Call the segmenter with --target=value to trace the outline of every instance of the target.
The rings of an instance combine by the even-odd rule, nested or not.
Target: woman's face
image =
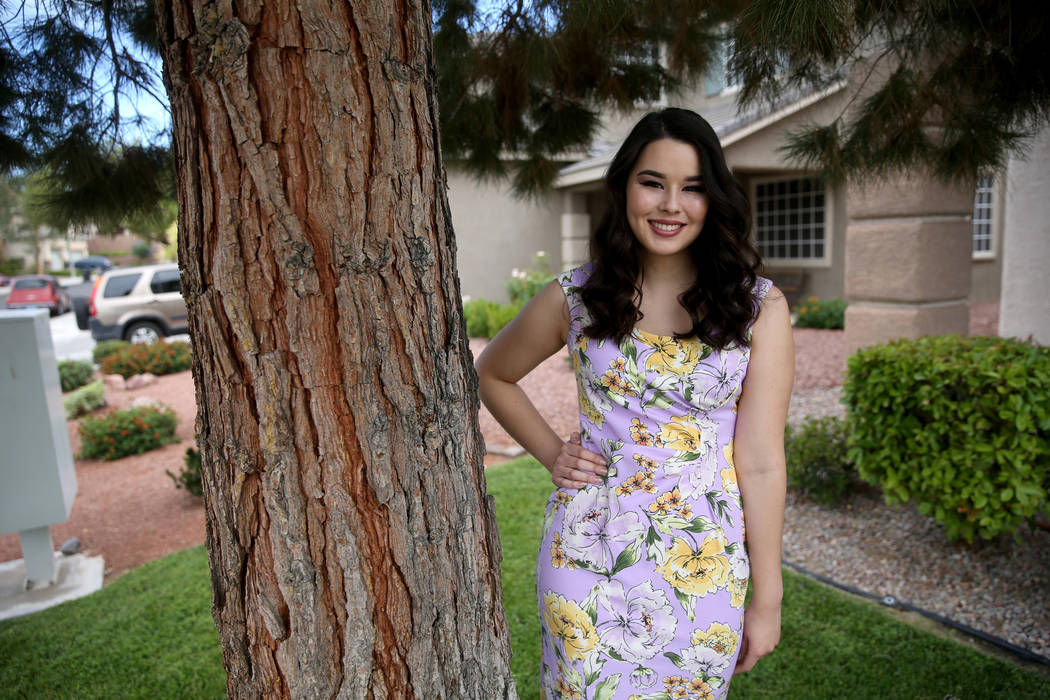
[[[689,245],[698,237],[703,226],[708,208],[708,199],[703,181],[699,154],[692,145],[668,138],[650,142],[643,150],[628,178],[626,193],[626,214],[630,226],[645,254],[657,256],[673,256],[687,253]]]

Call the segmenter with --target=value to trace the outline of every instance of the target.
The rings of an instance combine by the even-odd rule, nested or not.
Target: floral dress
[[[578,385],[582,446],[605,456],[610,469],[602,484],[577,489],[558,488],[547,503],[537,569],[537,595],[542,628],[542,681],[546,698],[666,700],[725,698],[739,649],[749,565],[744,543],[743,513],[733,460],[736,407],[749,359],[749,347],[731,346],[719,352],[695,339],[681,340],[636,330],[621,343],[591,339],[581,333],[590,320],[578,292],[591,268],[584,265],[559,277],[570,308],[569,349]],[[760,277],[755,289],[756,310],[771,283]]]

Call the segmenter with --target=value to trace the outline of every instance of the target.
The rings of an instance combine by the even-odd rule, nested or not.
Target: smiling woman
[[[592,263],[566,272],[542,290],[486,348],[476,363],[482,400],[505,429],[549,470],[557,489],[547,502],[537,568],[538,607],[542,624],[542,676],[546,697],[655,698],[666,697],[725,698],[733,671],[748,671],[779,639],[781,589],[780,556],[785,483],[782,437],[793,373],[791,331],[784,296],[754,272],[759,258],[750,243],[747,199],[726,166],[715,134],[699,114],[670,108],[641,119],[618,152],[608,170],[609,212],[591,239]],[[547,424],[517,383],[535,366],[567,344],[579,391],[579,433],[565,441]],[[755,595],[745,615],[742,608],[750,579]]]

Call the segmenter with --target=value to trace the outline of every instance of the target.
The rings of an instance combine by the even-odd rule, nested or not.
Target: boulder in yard
[[[150,373],[144,373],[130,377],[126,380],[125,389],[130,390],[141,388],[147,386],[156,382],[156,376]]]
[[[103,380],[107,389],[116,390],[124,390],[126,387],[126,382],[123,376],[116,374],[112,374],[108,375],[104,375]]]

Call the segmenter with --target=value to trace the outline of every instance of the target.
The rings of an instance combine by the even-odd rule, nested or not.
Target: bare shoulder
[[[790,312],[786,296],[777,286],[770,286],[762,300],[754,326],[756,332],[763,328],[774,326],[783,331],[785,327],[790,331]]]

